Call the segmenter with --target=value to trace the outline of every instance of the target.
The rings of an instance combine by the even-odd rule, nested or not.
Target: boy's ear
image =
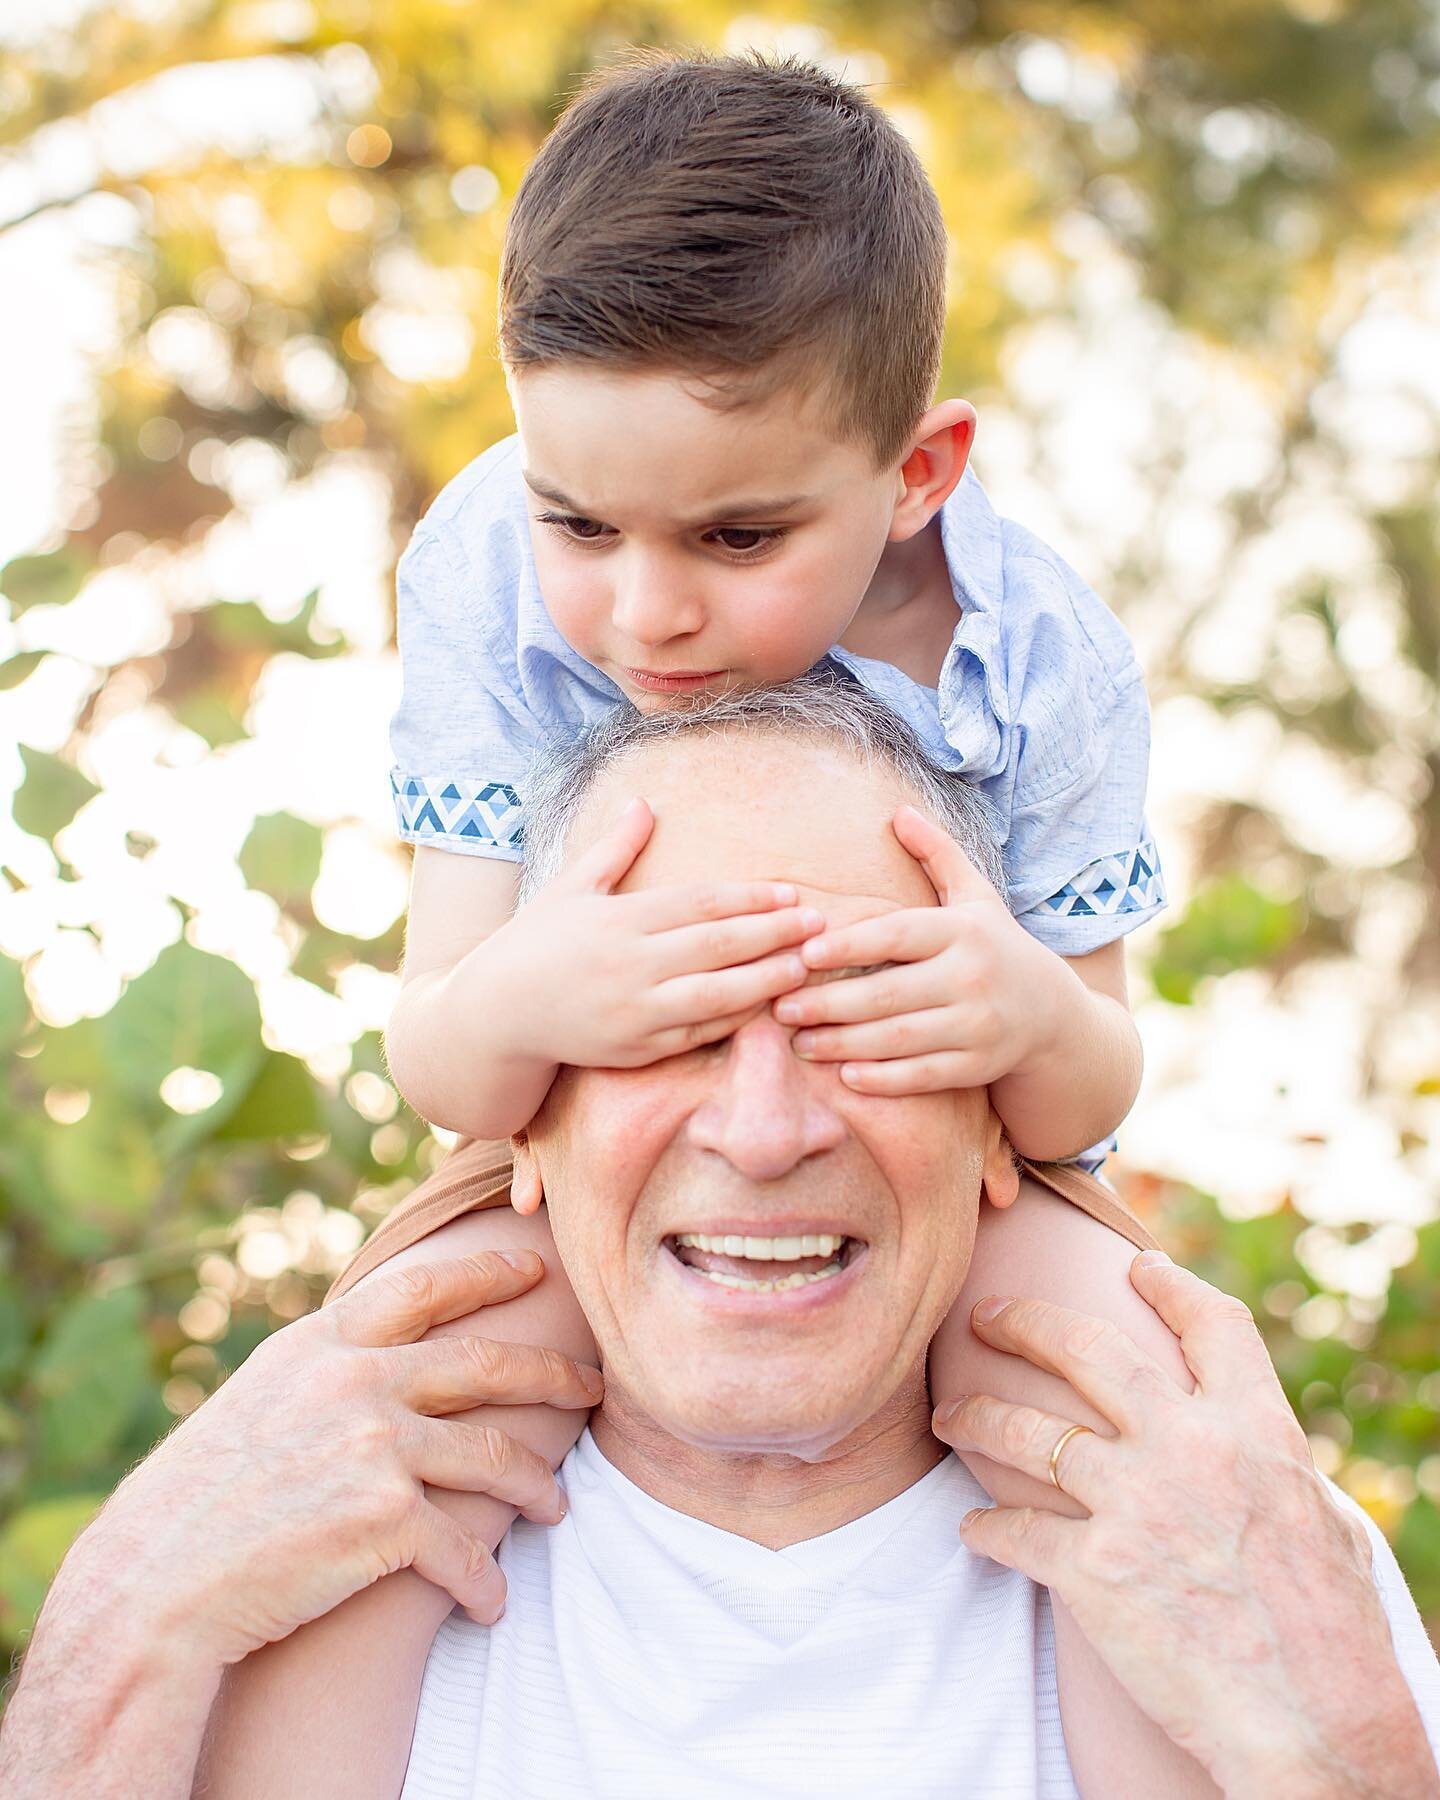
[[[997,1114],[991,1109],[987,1122],[982,1169],[982,1180],[985,1198],[990,1205],[1002,1210],[1010,1206],[1018,1195],[1020,1175],[1017,1159]]]
[[[966,400],[951,399],[934,406],[921,417],[910,449],[900,467],[901,490],[893,513],[889,535],[891,541],[903,541],[917,534],[934,517],[964,475],[976,429],[976,411]]]
[[[522,1132],[512,1136],[511,1145],[514,1162],[511,1185],[511,1205],[518,1214],[529,1216],[537,1212],[544,1198],[543,1186],[539,1167],[527,1134]]]

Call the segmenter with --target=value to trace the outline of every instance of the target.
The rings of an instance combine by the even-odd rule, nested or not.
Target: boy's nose
[[[690,1118],[688,1130],[692,1145],[720,1154],[741,1174],[753,1180],[778,1180],[810,1156],[839,1146],[846,1133],[844,1121],[819,1094],[814,1070],[796,1057],[792,1048],[793,1032],[777,1023],[767,1009],[736,1031],[726,1046],[715,1086]]]
[[[649,648],[658,647],[674,639],[695,634],[703,622],[704,614],[683,576],[673,565],[652,559],[635,560],[620,573],[612,600],[612,619],[616,628],[632,643]]]

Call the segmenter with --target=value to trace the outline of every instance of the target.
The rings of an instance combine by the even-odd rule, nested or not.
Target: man
[[[1190,1394],[1120,1332],[1039,1302],[1017,1301],[975,1321],[984,1342],[1066,1378],[1115,1434],[1067,1436],[1075,1415],[972,1398],[934,1424],[941,1439],[1068,1488],[1092,1513],[1084,1521],[1005,1507],[953,1525],[983,1494],[932,1435],[924,1356],[970,1265],[981,1185],[1006,1198],[1015,1176],[983,1092],[865,1098],[800,1059],[767,1011],[728,1041],[642,1070],[565,1070],[517,1154],[516,1190],[546,1195],[551,1227],[606,1366],[605,1400],[566,1469],[571,1513],[555,1528],[517,1527],[504,1553],[510,1607],[494,1630],[455,1616],[440,1631],[425,1678],[409,1794],[874,1792],[1073,1793],[1057,1712],[1046,1586],[1065,1599],[1105,1661],[1153,1719],[1230,1793],[1431,1795],[1440,1790],[1417,1704],[1440,1718],[1440,1677],[1384,1544],[1341,1511],[1317,1477],[1244,1309],[1162,1260],[1135,1269],[1135,1286],[1177,1335],[1198,1384]],[[409,1563],[483,1617],[494,1611],[489,1571],[415,1484],[501,1490],[537,1521],[556,1517],[553,1485],[534,1458],[479,1479],[495,1450],[427,1416],[486,1398],[589,1403],[582,1371],[541,1353],[462,1354],[460,1337],[415,1345],[420,1329],[525,1286],[526,1273],[442,1263],[374,1276],[320,1315],[277,1334],[124,1485],[61,1571],[33,1644],[0,1768],[14,1794],[186,1793],[221,1667]],[[923,878],[884,828],[897,801],[922,797],[883,751],[860,762],[821,703],[799,735],[780,726],[792,692],[768,729],[675,728],[659,748],[612,733],[608,761],[573,784],[562,852],[581,852],[642,782],[661,822],[642,879],[765,872],[824,893],[828,913],[856,918],[923,902]],[[794,1287],[735,1286],[734,1237],[824,1241]],[[825,796],[828,808],[755,804],[774,792]]]

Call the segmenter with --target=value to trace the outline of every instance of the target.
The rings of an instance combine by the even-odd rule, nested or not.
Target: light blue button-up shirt
[[[1143,817],[1150,724],[1145,688],[1128,639],[1116,618],[1058,555],[1018,525],[995,514],[978,480],[968,473],[941,511],[942,538],[957,605],[956,629],[935,690],[926,688],[888,664],[834,647],[829,655],[907,722],[937,763],[976,784],[1001,824],[1010,904],[1025,929],[1061,956],[1081,956],[1124,934],[1163,909],[1163,878]],[[417,528],[398,571],[398,628],[404,695],[392,728],[396,817],[403,839],[460,853],[520,861],[527,771],[544,745],[582,732],[627,698],[567,644],[546,612],[535,570],[517,437],[510,437],[474,460],[441,492]]]

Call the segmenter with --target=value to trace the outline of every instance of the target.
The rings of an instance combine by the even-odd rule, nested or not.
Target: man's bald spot
[[[832,743],[766,730],[751,723],[742,728],[702,731],[640,746],[609,767],[586,798],[572,832],[570,853],[577,853],[611,829],[631,799],[642,794],[655,814],[655,831],[617,891],[622,892],[701,879],[793,881],[802,899],[832,914],[836,898],[845,900],[845,922],[901,907],[937,904],[929,880],[892,834],[891,821],[898,806],[916,801],[895,772],[882,764],[868,766]]]

